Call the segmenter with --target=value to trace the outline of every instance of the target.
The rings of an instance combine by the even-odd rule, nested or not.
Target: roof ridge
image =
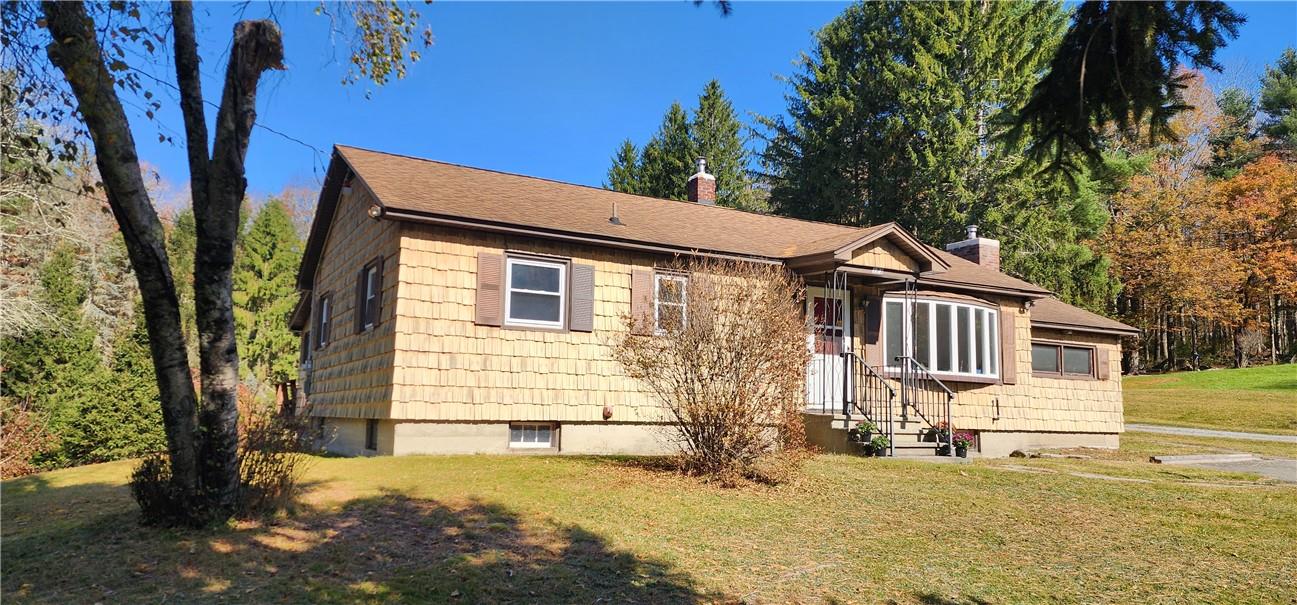
[[[748,215],[800,222],[852,230],[876,227],[878,225],[856,226],[759,212],[726,206],[702,204],[685,200],[676,200],[623,192],[596,186],[568,182],[550,178],[505,171],[415,156],[407,154],[384,151],[363,147],[334,143],[334,148],[345,148],[443,165],[528,179],[593,190],[625,196],[672,203],[687,204],[702,208],[712,208],[741,213]]]

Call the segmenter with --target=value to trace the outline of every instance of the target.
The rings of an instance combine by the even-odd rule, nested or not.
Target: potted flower
[[[952,439],[955,450],[956,456],[963,458],[967,458],[967,450],[969,446],[973,444],[974,438],[972,434],[967,432],[960,432],[954,434]]]
[[[890,440],[884,435],[878,435],[869,442],[871,451],[873,456],[878,457],[885,456],[890,446]]]
[[[849,436],[851,441],[859,443],[870,443],[873,433],[878,430],[878,426],[871,421],[866,420],[857,423],[856,427],[849,431]]]

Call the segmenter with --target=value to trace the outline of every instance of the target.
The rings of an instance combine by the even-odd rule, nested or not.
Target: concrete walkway
[[[1204,429],[1186,427],[1138,424],[1127,423],[1124,427],[1130,431],[1146,432],[1187,436],[1227,438],[1297,444],[1297,435],[1280,435]]]

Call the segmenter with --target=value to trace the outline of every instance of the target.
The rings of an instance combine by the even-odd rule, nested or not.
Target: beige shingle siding
[[[919,270],[919,263],[909,256],[904,254],[896,245],[884,240],[867,245],[858,250],[853,254],[850,264],[869,267],[874,267],[894,270],[915,272]]]
[[[621,315],[630,309],[631,271],[669,262],[668,257],[417,224],[404,223],[401,234],[400,275],[392,417],[397,419],[603,421],[603,406],[614,406],[613,421],[660,421],[660,408],[640,384],[626,377],[612,357],[611,340],[625,328]],[[594,266],[594,333],[560,332],[475,325],[477,256],[482,251],[502,254],[510,251],[557,256]]]
[[[343,194],[326,240],[312,291],[313,303],[326,293],[332,293],[331,342],[322,349],[313,350],[311,391],[308,397],[312,415],[337,417],[386,418],[390,409],[391,381],[393,365],[398,263],[398,225],[390,221],[380,221],[369,218],[367,212],[374,198],[363,186],[356,184],[351,193]],[[356,334],[356,281],[360,268],[380,254],[384,255],[381,304],[379,325],[372,330]],[[314,346],[319,309],[314,303],[309,327]]]
[[[1028,313],[1013,305],[1002,304],[1002,312],[1018,309],[1016,331],[1017,385],[995,385],[951,384],[957,394],[953,416],[958,429],[1009,431],[1091,432],[1112,433],[1123,431],[1119,340],[1115,336],[1072,334],[1036,329],[1033,335],[1038,339],[1077,343],[1108,350],[1109,380],[1089,380],[1050,378],[1033,375],[1031,371],[1030,344],[1033,336]]]

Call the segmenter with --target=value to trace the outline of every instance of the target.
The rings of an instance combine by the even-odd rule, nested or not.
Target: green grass
[[[1127,377],[1123,379],[1125,418],[1126,422],[1185,426],[1201,428],[1281,434],[1297,434],[1297,364],[1241,368]]]
[[[1297,598],[1297,559],[1280,555],[1297,542],[1297,487],[1261,483],[1251,476],[1153,465],[1128,459],[983,461],[958,465],[818,455],[795,485],[723,489],[627,460],[602,458],[458,456],[355,459],[315,458],[304,480],[310,488],[297,515],[268,524],[243,524],[202,532],[140,528],[125,482],[131,463],[113,463],[50,473],[4,483],[0,514],[4,572],[0,582],[4,603],[129,602],[597,602],[877,602],[923,603],[1042,602],[1289,602]],[[1140,481],[1076,477],[1074,471]]]

